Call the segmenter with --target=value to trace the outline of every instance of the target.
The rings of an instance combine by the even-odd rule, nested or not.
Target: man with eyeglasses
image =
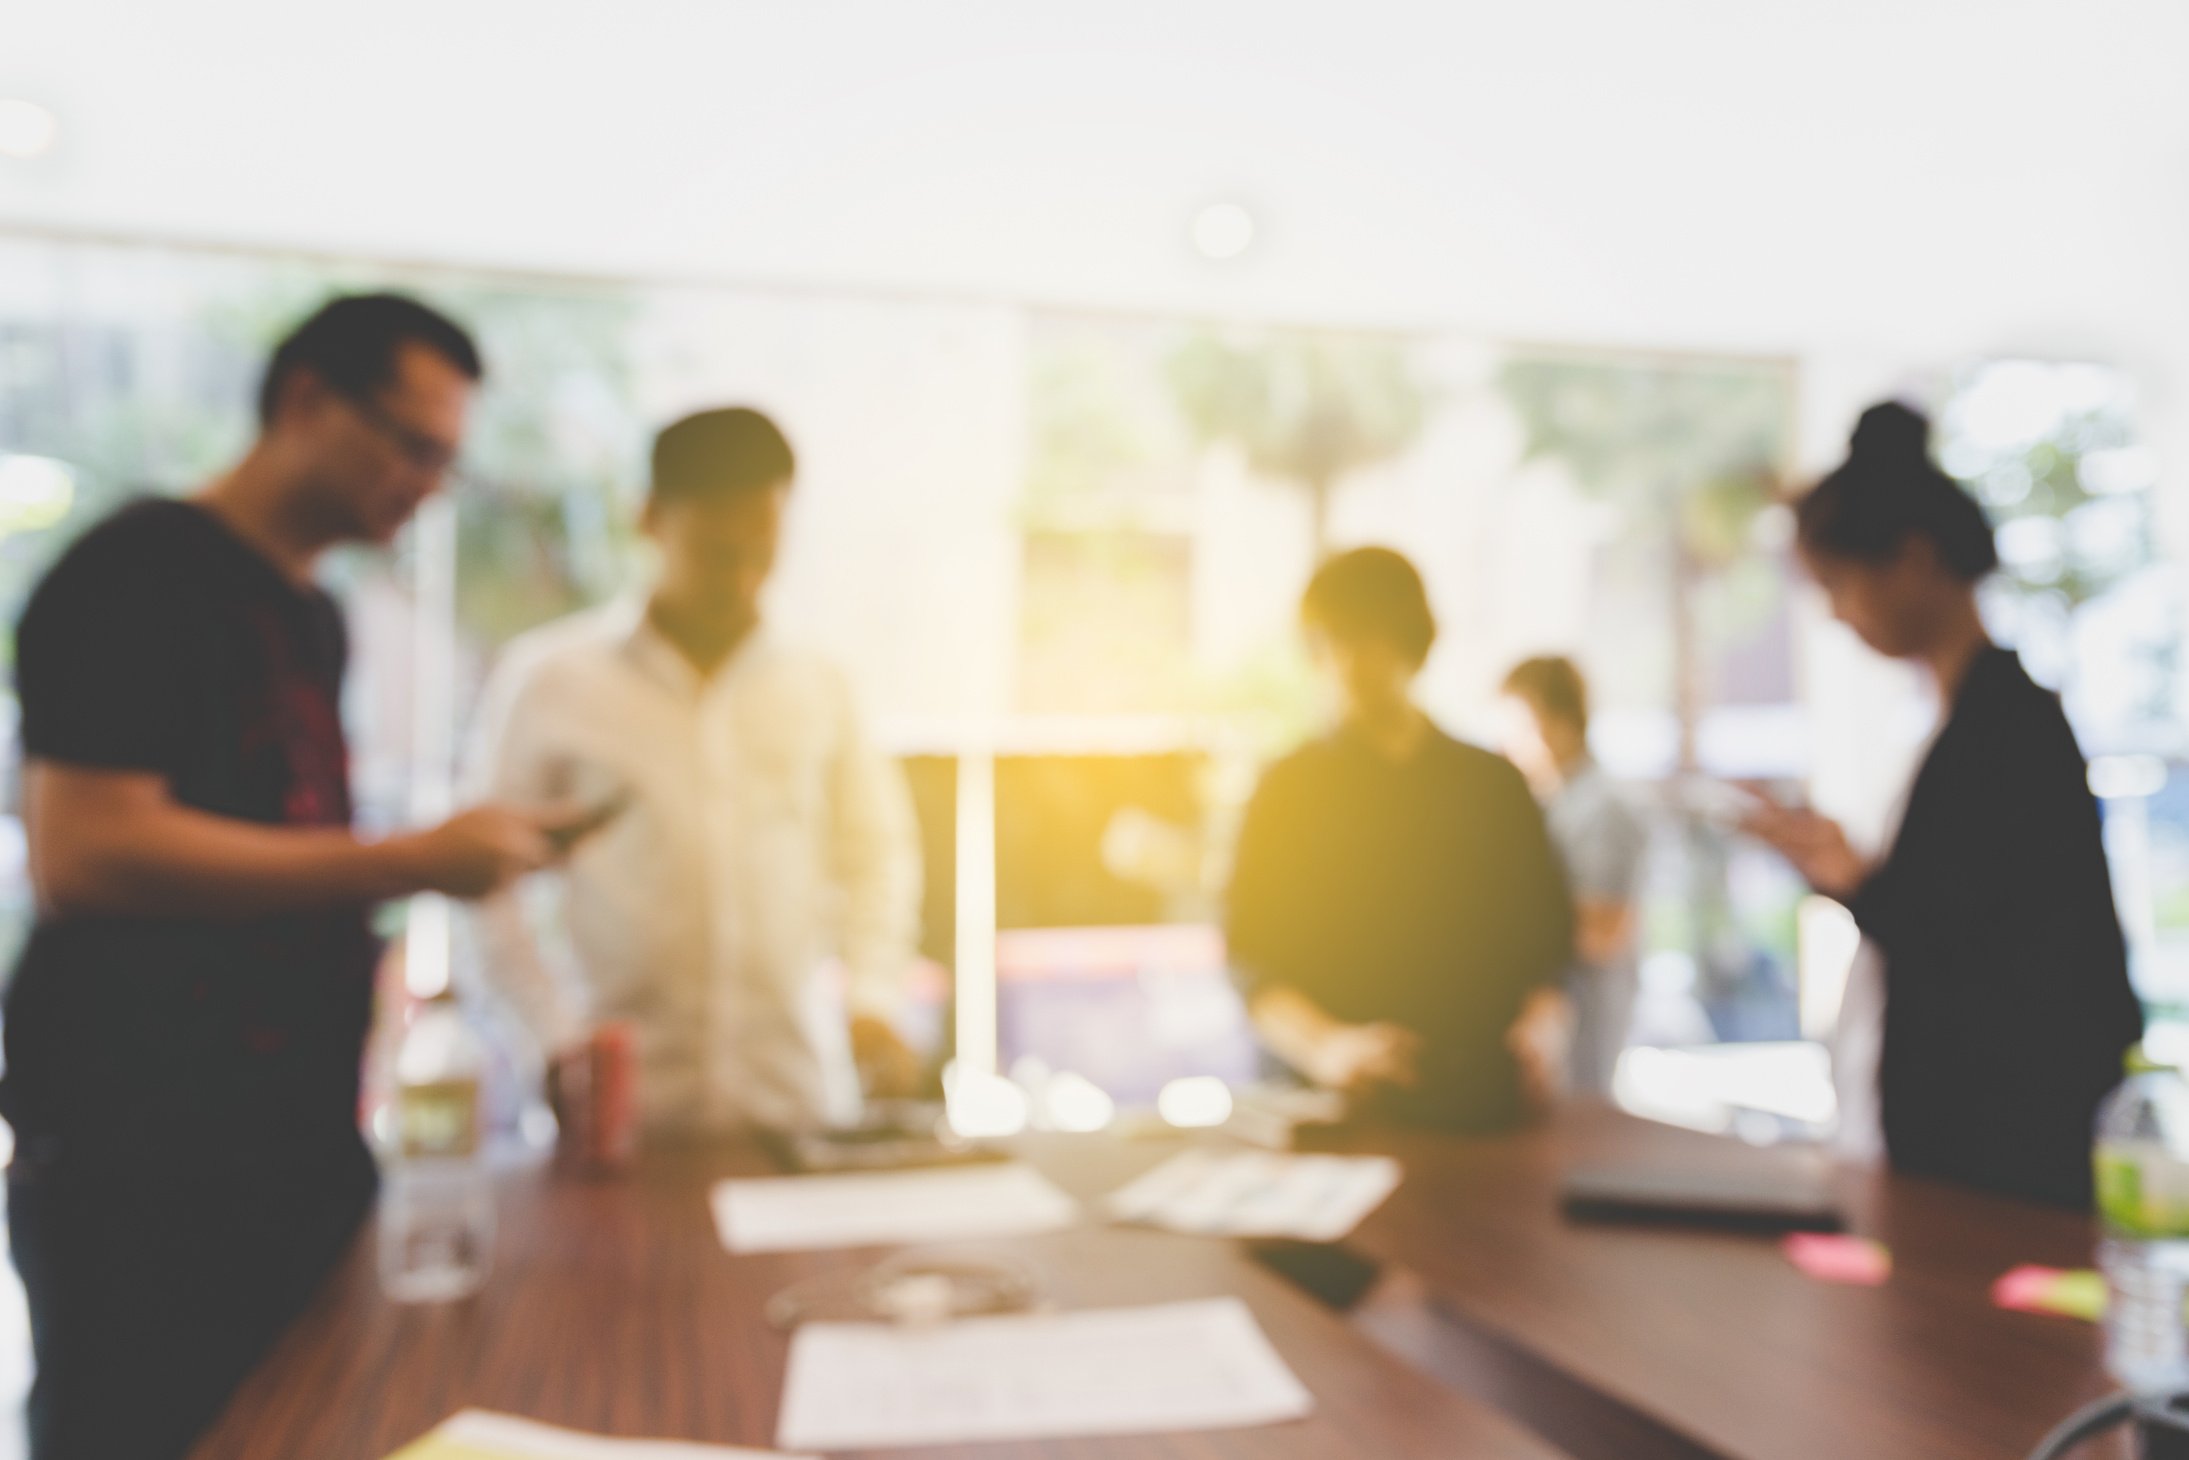
[[[280,344],[263,378],[259,437],[239,462],[191,498],[138,500],[90,529],[43,578],[20,622],[17,643],[25,826],[38,919],[7,991],[1,1106],[18,1143],[8,1175],[10,1241],[29,1301],[37,1372],[29,1409],[33,1459],[180,1457],[319,1284],[369,1208],[376,1176],[358,1128],[359,1074],[379,952],[367,920],[374,903],[423,891],[478,897],[551,860],[554,829],[536,815],[484,805],[431,829],[367,840],[354,833],[339,701],[346,649],[342,616],[312,576],[323,553],[341,543],[386,544],[443,481],[456,454],[481,361],[459,326],[405,297],[369,294],[331,301]]]

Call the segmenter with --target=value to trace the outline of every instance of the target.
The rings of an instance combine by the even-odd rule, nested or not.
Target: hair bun
[[[1860,416],[1850,442],[1850,459],[1868,462],[1926,463],[1929,458],[1930,422],[1922,413],[1896,401],[1888,401],[1871,406]]]

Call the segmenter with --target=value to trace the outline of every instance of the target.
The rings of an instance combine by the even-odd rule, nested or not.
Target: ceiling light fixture
[[[0,98],[0,156],[18,159],[31,159],[42,155],[51,149],[59,133],[59,120],[50,109],[29,100],[17,98]]]
[[[1253,243],[1257,230],[1255,219],[1246,207],[1236,202],[1222,201],[1207,204],[1195,215],[1191,230],[1194,246],[1201,255],[1213,261],[1228,261],[1242,256]]]

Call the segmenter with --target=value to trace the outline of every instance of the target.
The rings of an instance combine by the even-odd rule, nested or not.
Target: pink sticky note
[[[1889,1278],[1892,1264],[1889,1249],[1872,1239],[1840,1234],[1798,1232],[1787,1235],[1781,1244],[1786,1257],[1804,1274],[1819,1281],[1860,1286],[1881,1286]]]
[[[1991,1288],[1995,1305],[2008,1310],[2062,1315],[2094,1322],[2102,1319],[2107,1297],[2103,1275],[2091,1270],[2063,1270],[2034,1265],[2021,1265],[2001,1276]]]

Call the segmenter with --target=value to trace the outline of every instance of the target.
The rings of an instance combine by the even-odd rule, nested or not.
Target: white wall
[[[62,116],[62,145],[36,163],[0,162],[0,218],[587,271],[753,276],[957,290],[1132,306],[1454,326],[1497,335],[1810,352],[2019,348],[2172,360],[2184,317],[2182,159],[2189,148],[2188,11],[2171,0],[1647,0],[1549,0],[1525,6],[1150,0],[1072,7],[971,0],[739,3],[735,0],[385,0],[368,12],[257,0],[73,0],[0,9],[0,91],[42,99]],[[1213,195],[1243,197],[1264,219],[1263,243],[1234,269],[1208,266],[1185,247],[1185,219]]]
[[[621,0],[385,0],[368,11],[257,0],[74,0],[0,7],[0,92],[49,104],[64,128],[50,156],[0,162],[0,225],[224,240],[573,272],[767,281],[1452,330],[1464,336],[1758,351],[1795,357],[1803,369],[1803,465],[1827,464],[1861,403],[1971,355],[2007,352],[2113,360],[2134,372],[2166,460],[2189,463],[2189,93],[2189,8],[2171,0],[1545,0],[1530,5],[1138,0],[1074,7],[991,0]],[[1898,773],[1873,706],[1906,702],[1901,684],[1820,626],[1805,635],[1805,669],[1818,713],[1820,797],[1871,817]],[[1000,398],[959,442],[901,400],[859,458],[817,462],[808,513],[833,511],[828,479],[892,472],[895,450],[967,482],[966,511],[1003,487],[995,451],[1024,415]],[[1215,196],[1245,200],[1263,227],[1247,257],[1218,267],[1187,247],[1187,220]],[[877,584],[910,534],[956,530],[912,504],[864,528]],[[965,617],[946,591],[907,609],[906,632]],[[844,339],[809,367],[834,372],[889,341]],[[834,611],[794,561],[784,591],[826,621]],[[2169,493],[2170,531],[2189,542],[2189,493]],[[968,340],[969,362],[1012,346],[999,334]],[[1484,575],[1454,562],[1445,578],[1489,591]]]

